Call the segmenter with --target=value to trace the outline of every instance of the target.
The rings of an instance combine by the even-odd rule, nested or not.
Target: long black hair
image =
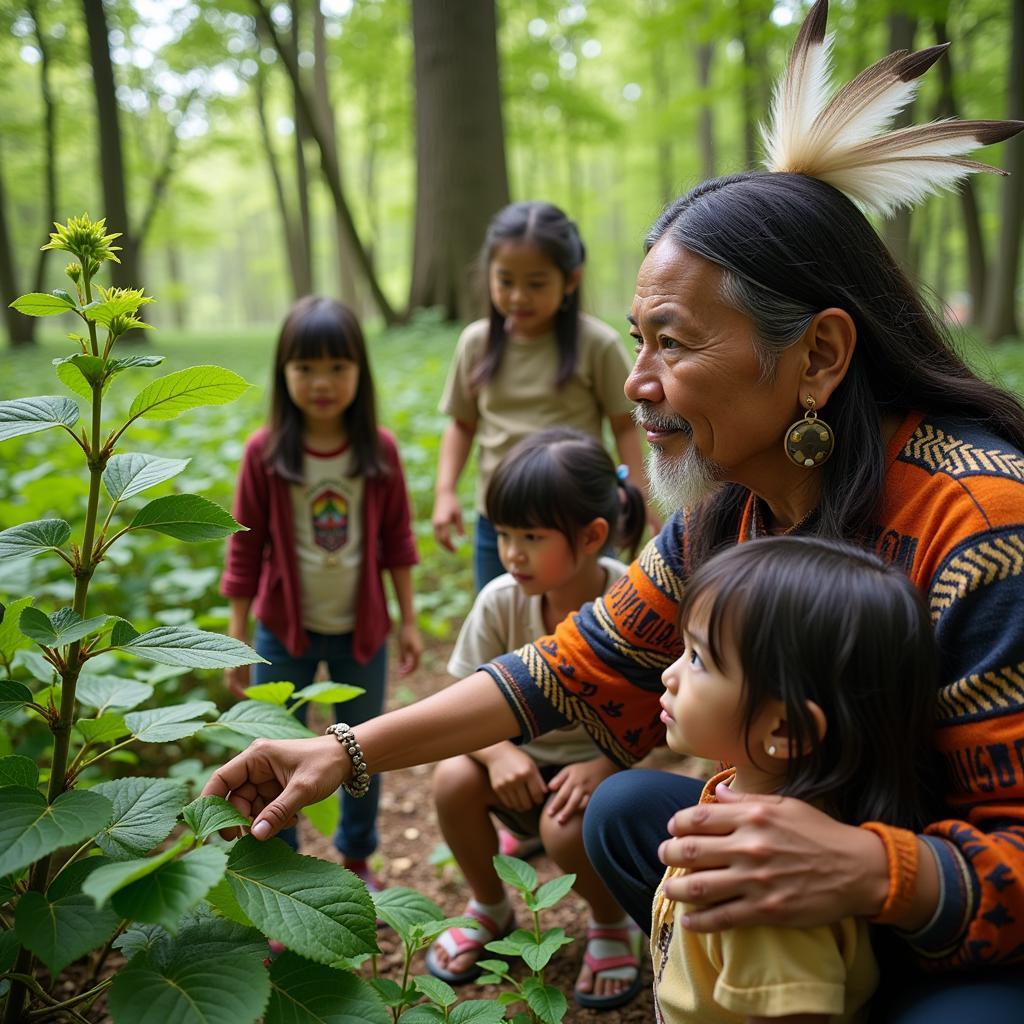
[[[538,432],[518,442],[500,461],[489,483],[486,495],[487,518],[496,525],[518,529],[535,528],[558,530],[566,538],[574,555],[580,531],[597,518],[605,518],[609,527],[609,546],[617,550],[625,549],[631,559],[635,556],[645,525],[645,506],[642,494],[628,479],[622,479],[606,450],[596,439],[580,431],[565,427],[553,427]]]
[[[342,422],[355,459],[351,476],[370,478],[386,475],[388,471],[379,443],[374,385],[364,337],[357,318],[346,306],[330,298],[307,295],[295,302],[281,327],[274,360],[271,405],[266,460],[276,473],[292,482],[302,482],[303,448],[303,416],[289,396],[285,379],[285,365],[290,361],[326,357],[348,360],[357,364],[359,377],[355,398],[342,415]]]
[[[847,374],[819,413],[833,428],[837,441],[833,457],[822,467],[821,504],[812,530],[821,536],[860,537],[876,512],[885,472],[881,415],[919,410],[927,414],[959,416],[978,423],[1019,448],[1024,448],[1024,409],[1018,399],[979,376],[962,360],[937,317],[928,309],[862,213],[845,195],[822,181],[795,173],[748,172],[708,180],[665,208],[646,238],[646,252],[664,238],[723,269],[721,298],[753,321],[756,349],[768,378],[781,351],[798,339],[818,312],[832,306],[844,309],[856,324],[857,342]],[[736,485],[726,485],[701,508],[699,535],[690,539],[697,562],[721,544],[735,540],[746,490]]]
[[[479,389],[486,385],[498,371],[508,340],[505,328],[505,317],[498,311],[490,297],[488,278],[490,264],[497,246],[509,242],[523,242],[533,244],[549,257],[566,279],[582,267],[585,260],[585,249],[576,225],[561,209],[547,202],[531,201],[510,204],[498,212],[489,225],[479,258],[479,269],[487,294],[489,325],[487,342],[484,352],[473,369],[471,380],[473,387]],[[561,388],[571,377],[576,367],[578,328],[581,290],[578,286],[565,296],[554,318],[554,331],[559,353],[559,364],[555,382],[556,388]]]
[[[727,548],[707,561],[690,577],[679,612],[683,627],[697,609],[708,612],[708,655],[720,669],[730,640],[743,678],[740,727],[745,736],[767,699],[783,701],[790,743],[799,754],[788,760],[783,794],[821,803],[838,819],[856,824],[873,819],[912,829],[934,820],[937,762],[932,745],[938,668],[936,647],[929,617],[919,594],[905,574],[873,553],[844,542],[793,536],[757,540]],[[813,700],[825,714],[828,729],[820,738],[805,703]]]

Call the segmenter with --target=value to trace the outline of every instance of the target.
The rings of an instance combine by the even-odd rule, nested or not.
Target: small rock
[[[404,830],[403,835],[406,840],[413,841],[419,839],[421,833],[419,829],[414,827],[410,827]]]

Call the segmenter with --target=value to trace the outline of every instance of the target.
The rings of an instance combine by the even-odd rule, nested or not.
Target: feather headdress
[[[865,209],[886,215],[939,189],[951,187],[970,173],[982,171],[1005,175],[1006,171],[962,157],[974,149],[1007,139],[1024,129],[1024,121],[948,120],[886,131],[893,118],[915,97],[921,75],[943,54],[949,43],[915,52],[897,51],[880,60],[830,96],[831,36],[825,34],[828,0],[817,0],[801,27],[785,73],[775,90],[770,127],[762,129],[769,170],[795,172],[826,181]]]

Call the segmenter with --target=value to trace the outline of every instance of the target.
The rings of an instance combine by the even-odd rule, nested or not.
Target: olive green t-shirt
[[[479,470],[476,489],[476,509],[484,514],[486,489],[495,468],[506,452],[522,438],[551,426],[572,426],[602,441],[602,419],[631,412],[634,404],[623,394],[623,386],[632,365],[618,332],[588,314],[580,314],[576,371],[561,389],[554,386],[560,357],[554,333],[531,339],[509,339],[498,371],[488,384],[475,393],[470,383],[474,368],[485,349],[489,322],[481,319],[468,326],[460,336],[439,407],[440,411],[462,422],[475,425],[479,447]]]

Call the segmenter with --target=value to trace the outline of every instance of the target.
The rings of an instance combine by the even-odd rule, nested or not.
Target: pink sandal
[[[619,926],[589,925],[586,936],[587,946],[583,961],[591,971],[595,986],[600,974],[632,967],[634,976],[628,988],[615,994],[602,996],[574,989],[574,998],[580,1007],[604,1010],[623,1006],[633,1000],[639,992],[642,983],[640,956],[643,944],[643,933],[631,920],[628,925]],[[627,952],[623,954],[598,957],[590,953],[590,943],[596,940],[604,940],[620,944]]]
[[[482,973],[482,969],[475,962],[463,972],[454,972],[437,962],[435,948],[440,944],[448,954],[449,962],[467,952],[476,952],[476,960],[486,954],[485,944],[510,934],[515,929],[515,916],[510,907],[507,923],[503,927],[487,915],[470,904],[462,914],[476,920],[480,926],[479,930],[486,934],[484,941],[473,938],[462,929],[457,927],[449,928],[438,937],[428,950],[426,956],[426,965],[429,972],[436,977],[452,985],[459,985],[472,981]]]

